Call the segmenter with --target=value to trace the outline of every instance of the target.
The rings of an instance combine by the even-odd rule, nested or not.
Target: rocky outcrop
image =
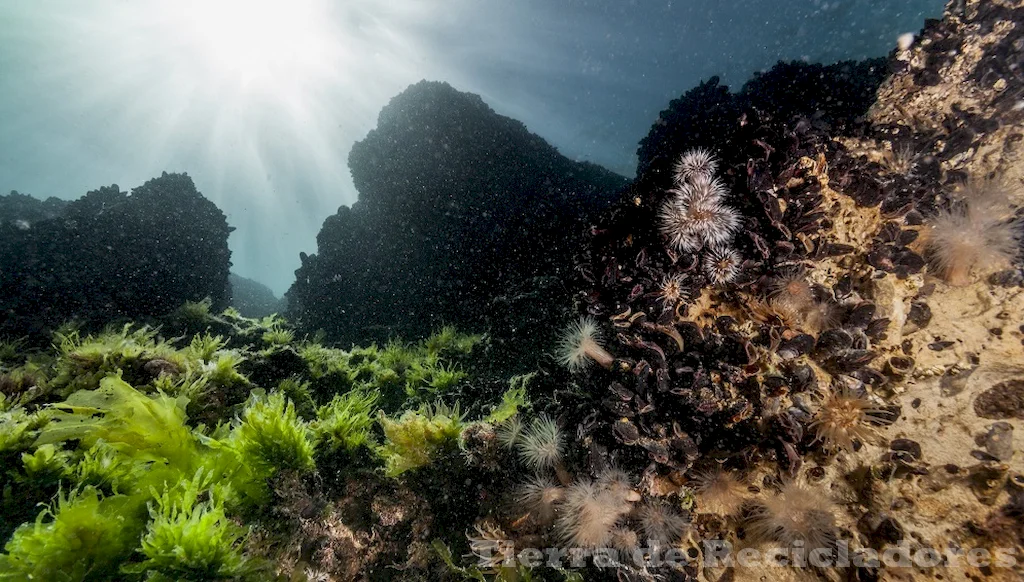
[[[229,279],[231,290],[231,305],[239,311],[244,317],[255,318],[261,318],[276,313],[281,313],[285,311],[286,305],[285,301],[281,298],[276,297],[270,288],[257,281],[231,273]]]
[[[360,200],[327,219],[318,237],[318,254],[303,257],[294,285],[287,294],[291,318],[308,330],[323,329],[331,339],[348,341],[422,336],[441,324],[453,324],[468,331],[504,327],[496,335],[525,337],[555,304],[565,309],[568,294],[556,281],[572,270],[572,257],[595,216],[626,180],[595,165],[570,161],[519,122],[496,114],[476,95],[460,92],[445,83],[419,82],[394,98],[380,113],[377,128],[352,148],[349,163]],[[550,331],[553,322],[542,321],[541,326]]]
[[[188,301],[209,297],[217,307],[225,307],[229,296],[228,275],[231,260],[226,238],[231,230],[222,211],[198,192],[189,175],[165,173],[126,194],[114,185],[90,192],[56,212],[57,204],[40,202],[28,218],[15,217],[0,224],[0,333],[11,336],[34,335],[73,319],[88,324],[161,315]],[[11,196],[0,198],[6,207],[14,206]],[[20,197],[13,200],[26,208],[33,207]]]

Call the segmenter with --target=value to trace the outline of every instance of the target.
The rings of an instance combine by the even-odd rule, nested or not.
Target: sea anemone
[[[823,441],[827,447],[848,450],[854,449],[854,441],[866,442],[876,436],[874,425],[886,411],[876,405],[864,395],[844,382],[837,381],[818,407],[809,426],[816,432],[815,441]]]
[[[536,469],[551,468],[561,463],[564,446],[562,433],[555,421],[545,416],[539,416],[533,420],[529,428],[523,432],[516,445],[521,459],[528,465]]]
[[[561,513],[555,523],[556,530],[562,539],[576,547],[606,547],[613,541],[619,521],[632,510],[633,495],[626,495],[615,485],[616,479],[604,484],[600,479],[596,481],[581,481],[574,484],[567,489]],[[614,488],[607,488],[610,483]]]
[[[602,347],[600,331],[595,320],[590,317],[582,317],[567,328],[560,339],[557,358],[573,372],[581,371],[592,360],[607,369],[611,369],[614,362],[614,357]]]
[[[490,570],[497,570],[508,559],[514,555],[514,545],[499,527],[491,523],[475,525],[475,534],[466,534],[471,553],[478,558],[480,566]]]
[[[704,270],[709,279],[715,284],[724,284],[734,281],[739,272],[739,267],[741,263],[741,257],[737,251],[731,248],[723,246],[711,248],[705,257]]]
[[[697,510],[701,513],[712,513],[726,516],[735,514],[745,501],[748,494],[747,488],[735,473],[726,471],[720,468],[715,468],[697,473],[694,477],[691,485],[697,496]]]
[[[928,220],[927,243],[927,254],[932,267],[951,285],[962,286],[971,282],[973,273],[995,270],[1006,267],[1019,257],[1021,233],[1021,222],[1014,217],[1007,184],[1004,180],[989,179],[980,181],[972,180],[961,186],[960,192],[961,198]]]
[[[687,203],[694,203],[721,202],[728,191],[723,182],[719,179],[709,175],[697,175],[689,181],[676,187],[676,188],[670,191],[675,199]]]
[[[651,499],[647,501],[638,509],[637,516],[642,531],[649,542],[674,543],[686,531],[690,524],[689,520],[664,501]]]
[[[747,515],[745,523],[747,533],[755,540],[763,542],[776,542],[785,547],[791,547],[800,541],[808,551],[820,548],[831,549],[836,545],[835,505],[820,491],[798,481],[790,481],[776,494],[757,500]]]
[[[510,449],[514,448],[516,444],[519,440],[523,432],[524,427],[519,415],[516,414],[499,425],[496,434],[499,443],[504,447]]]
[[[793,267],[782,270],[769,281],[769,293],[771,298],[783,303],[798,307],[809,305],[814,302],[814,292],[806,276],[806,270],[802,267]]]
[[[657,294],[659,300],[663,305],[664,308],[673,308],[678,302],[687,298],[687,292],[684,286],[684,280],[682,276],[677,275],[664,278],[659,288]]]
[[[677,184],[682,184],[700,176],[706,177],[710,177],[714,175],[718,165],[718,160],[708,149],[702,148],[695,148],[687,151],[682,154],[674,165],[674,178]]]
[[[553,523],[556,513],[556,506],[565,499],[565,489],[555,484],[549,477],[535,476],[519,486],[516,495],[516,500],[533,518],[538,525],[547,526]]]

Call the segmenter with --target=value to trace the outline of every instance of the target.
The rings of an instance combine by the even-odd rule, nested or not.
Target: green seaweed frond
[[[151,520],[141,541],[141,551],[147,560],[122,568],[127,573],[157,572],[174,580],[200,581],[234,579],[254,573],[254,564],[241,553],[245,530],[230,520],[226,514],[222,493],[212,486],[213,476],[199,469],[192,478],[164,488],[161,493],[153,492],[153,501],[148,504]]]
[[[295,338],[294,332],[290,330],[278,327],[273,327],[263,333],[262,338],[263,342],[272,346],[282,346],[287,345],[293,342]]]
[[[175,310],[173,316],[193,323],[200,324],[208,322],[215,317],[212,313],[212,300],[209,296],[199,301],[187,301]]]
[[[49,485],[56,485],[64,477],[72,472],[70,464],[72,456],[70,452],[59,449],[52,444],[47,444],[39,447],[31,453],[23,453],[21,457],[25,475],[20,475],[16,478],[23,483],[30,483],[42,486]]]
[[[133,328],[133,324],[127,324],[121,328],[108,330],[98,335],[90,335],[83,338],[77,330],[55,335],[58,358],[56,365],[57,376],[52,380],[52,385],[66,393],[82,389],[95,389],[104,377],[123,371],[134,371],[143,367],[145,363],[154,360],[163,360],[178,369],[183,369],[187,362],[186,358],[169,344],[157,339],[157,330],[147,327]]]
[[[342,395],[336,395],[331,402],[319,408],[317,412],[317,420],[313,425],[313,429],[319,443],[326,446],[327,450],[332,453],[342,449],[350,453],[371,442],[371,428],[375,420],[374,407],[380,395],[375,391],[365,391],[357,389]]]
[[[28,414],[22,407],[15,407],[0,412],[0,459],[29,449],[37,436],[38,430],[48,422],[48,416],[39,413],[35,414]]]
[[[242,463],[251,467],[258,473],[268,477],[280,470],[309,471],[315,470],[313,434],[307,423],[298,418],[293,402],[279,391],[266,395],[254,394],[247,403],[239,421],[233,429],[229,438],[230,445],[237,451]]]
[[[529,380],[520,381],[517,386],[516,380],[524,376],[516,376],[510,382],[511,388],[503,393],[501,402],[496,405],[490,414],[486,417],[484,421],[493,425],[499,425],[516,415],[521,407],[525,406],[527,402],[526,393],[526,385]]]
[[[78,439],[84,448],[90,448],[102,440],[118,452],[138,460],[161,461],[172,467],[191,472],[189,468],[197,456],[197,444],[193,434],[185,424],[187,399],[160,394],[148,397],[114,375],[101,380],[100,389],[79,391],[69,396],[65,402],[51,405],[51,418],[35,442],[36,446]]]
[[[26,341],[22,338],[13,340],[0,340],[0,366],[13,364],[22,360],[22,354]]]
[[[444,353],[462,354],[463,355],[468,354],[483,340],[483,336],[479,335],[471,335],[458,333],[454,326],[443,326],[440,330],[436,331],[422,342],[422,348],[428,353],[440,355]]]
[[[227,345],[227,340],[220,335],[215,336],[208,333],[194,335],[187,349],[187,351],[191,357],[202,362],[208,362],[212,360],[214,355]]]
[[[237,370],[246,359],[241,353],[233,350],[223,350],[216,353],[216,358],[202,365],[201,371],[203,375],[210,384],[226,388],[237,386],[248,386],[250,383],[247,377]]]
[[[103,497],[98,490],[91,486],[66,494],[60,493],[54,505],[41,512],[35,522],[24,524],[17,529],[5,546],[6,554],[0,554],[0,580],[116,580],[118,567],[131,553],[139,538],[143,521],[139,515],[140,504],[124,496]]]
[[[92,486],[106,494],[129,493],[149,464],[138,462],[119,452],[113,447],[103,441],[99,441],[85,452],[82,458],[72,470],[73,479],[81,486]]]
[[[455,449],[463,424],[457,405],[453,410],[439,403],[436,407],[424,406],[417,411],[407,410],[397,419],[393,419],[380,412],[379,420],[385,435],[384,445],[378,448],[378,454],[385,462],[385,473],[391,477],[396,477],[407,471],[428,465],[447,449]]]
[[[293,378],[289,378],[281,381],[278,385],[277,390],[281,392],[295,404],[296,412],[298,416],[304,420],[310,421],[317,417],[317,408],[310,391],[310,384]]]

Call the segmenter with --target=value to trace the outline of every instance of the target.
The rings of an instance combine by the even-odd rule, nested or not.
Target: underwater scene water
[[[827,581],[1024,580],[1024,332],[1024,0],[726,0],[719,1],[277,0],[43,0],[0,4],[0,190],[0,277],[0,580],[37,581]]]

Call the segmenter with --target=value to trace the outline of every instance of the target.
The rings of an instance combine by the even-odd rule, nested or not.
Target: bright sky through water
[[[235,273],[260,280],[280,295],[290,286],[300,251],[315,252],[315,237],[324,218],[357,199],[346,162],[350,146],[375,126],[377,114],[390,98],[419,79],[448,81],[457,89],[480,94],[497,112],[520,120],[571,158],[592,161],[629,176],[634,170],[636,145],[668,102],[715,73],[736,89],[756,70],[766,69],[782,58],[824,62],[887,55],[901,33],[919,31],[924,19],[941,14],[942,0],[742,0],[651,2],[636,0],[343,0],[9,0],[0,5],[0,190],[71,199],[113,182],[126,191],[165,171],[188,172],[200,190],[228,214]]]

